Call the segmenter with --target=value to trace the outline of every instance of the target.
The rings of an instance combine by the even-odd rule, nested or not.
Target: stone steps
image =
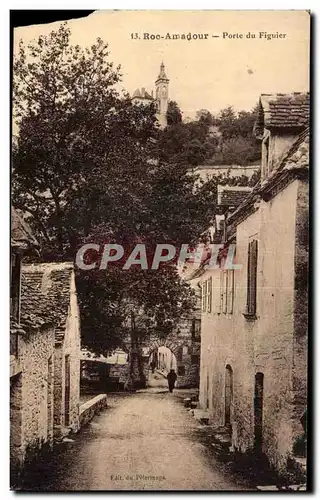
[[[229,430],[225,427],[223,426],[219,426],[221,427],[217,427],[211,428],[211,435],[212,441],[211,445],[218,451],[221,451],[225,453],[230,451],[232,444],[231,434]]]

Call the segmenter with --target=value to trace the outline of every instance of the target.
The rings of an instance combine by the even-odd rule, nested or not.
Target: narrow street
[[[109,408],[99,415],[75,437],[73,442],[62,443],[52,456],[35,471],[24,485],[23,490],[43,491],[90,490],[246,490],[251,488],[228,473],[222,464],[215,459],[207,446],[201,442],[199,425],[183,406],[177,395],[179,390],[172,394],[165,392],[164,385],[165,381],[156,373],[152,383],[153,388],[134,394],[111,394]]]

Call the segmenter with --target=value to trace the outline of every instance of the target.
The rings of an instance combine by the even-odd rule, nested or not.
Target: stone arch
[[[161,347],[166,347],[171,350],[174,355],[178,358],[179,350],[184,344],[183,341],[174,340],[166,338],[167,339],[158,339],[152,340],[148,346],[148,355],[150,356],[152,352]]]

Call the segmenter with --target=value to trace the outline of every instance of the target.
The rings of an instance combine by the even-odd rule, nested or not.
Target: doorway
[[[69,426],[70,422],[70,355],[66,355],[65,358],[65,409],[64,414],[65,426]]]
[[[254,404],[254,445],[256,452],[260,453],[262,450],[263,426],[263,393],[264,373],[258,372],[255,376],[255,381]]]
[[[47,437],[50,441],[53,436],[53,361],[52,356],[48,359],[47,378]]]
[[[226,365],[225,374],[225,427],[230,428],[231,426],[231,408],[233,397],[233,371],[230,365]]]

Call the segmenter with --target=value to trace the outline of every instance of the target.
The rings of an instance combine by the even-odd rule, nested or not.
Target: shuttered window
[[[221,281],[220,277],[216,276],[215,277],[214,281],[213,294],[213,298],[214,310],[213,308],[214,313],[219,314],[221,313]]]
[[[202,285],[202,311],[205,312],[206,312],[207,290],[207,281],[204,281]]]
[[[224,314],[233,314],[234,300],[234,292],[235,288],[234,279],[234,270],[221,270],[220,279],[220,290],[219,303],[216,302],[216,307],[215,311],[218,315],[222,312]]]
[[[258,240],[252,240],[248,246],[248,258],[247,281],[247,302],[246,313],[250,315],[256,315],[256,308],[257,286],[257,268],[258,246]]]
[[[228,272],[229,271],[225,270],[223,272],[223,281],[222,300],[222,311],[225,315],[227,312],[227,296],[228,278]]]
[[[228,274],[227,291],[227,313],[232,315],[233,311],[234,299],[234,270],[228,270]]]
[[[224,278],[224,271],[222,270],[220,270],[220,304],[219,308],[221,313],[223,312],[223,296]]]
[[[212,307],[212,277],[210,277],[207,282],[207,312],[210,313],[211,313]]]

